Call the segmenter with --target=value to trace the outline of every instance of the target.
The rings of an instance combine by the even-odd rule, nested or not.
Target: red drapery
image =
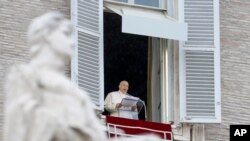
[[[154,134],[159,136],[160,138],[168,140],[172,140],[172,129],[170,124],[166,124],[154,122],[152,122],[140,120],[129,119],[117,117],[107,116],[106,119],[109,137],[120,136],[122,135],[127,136],[131,136],[143,134]]]

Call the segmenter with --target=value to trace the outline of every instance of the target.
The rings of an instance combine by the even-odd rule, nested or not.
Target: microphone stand
[[[142,103],[144,108],[144,113],[145,111],[144,115],[145,113],[145,120],[147,120],[147,115],[146,106],[144,101],[140,99],[137,100]],[[127,96],[130,97],[135,97],[131,95],[127,93]],[[138,112],[138,114],[139,114],[139,113]]]
[[[145,102],[143,100],[139,99],[139,101],[143,104],[145,115],[145,120],[147,120],[147,115]]]

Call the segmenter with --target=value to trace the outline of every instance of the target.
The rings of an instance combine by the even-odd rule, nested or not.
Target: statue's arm
[[[34,117],[33,120],[30,124],[32,129],[29,129],[28,135],[29,141],[51,141],[55,136],[58,131],[59,128],[60,130],[60,125],[58,124],[58,120],[55,115],[51,114],[45,109],[42,109],[38,110],[38,108],[35,115],[35,119]]]

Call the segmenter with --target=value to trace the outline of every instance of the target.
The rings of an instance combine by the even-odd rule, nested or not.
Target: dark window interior
[[[129,88],[128,93],[132,95],[140,98],[147,103],[147,74],[148,40],[148,36],[142,36],[131,34],[126,34],[121,32],[121,16],[117,15],[118,14],[104,12],[104,83],[104,87],[105,97],[109,92],[118,90],[118,85],[121,80],[127,80],[129,83]],[[145,116],[143,109],[138,117],[143,120]],[[105,111],[104,114],[108,114]]]

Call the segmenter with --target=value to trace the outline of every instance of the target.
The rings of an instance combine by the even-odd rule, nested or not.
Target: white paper
[[[138,103],[139,98],[131,96],[129,96],[127,97],[122,99],[122,103],[121,101],[122,107],[129,107],[136,106],[137,101]]]
[[[141,100],[138,97],[128,96],[124,98],[123,97],[121,104],[122,105],[119,109],[118,112],[119,110],[119,116],[121,117],[133,119],[138,119],[138,110],[137,103]],[[133,111],[131,111],[133,106],[136,106],[136,109]],[[140,108],[141,110],[141,107]]]

